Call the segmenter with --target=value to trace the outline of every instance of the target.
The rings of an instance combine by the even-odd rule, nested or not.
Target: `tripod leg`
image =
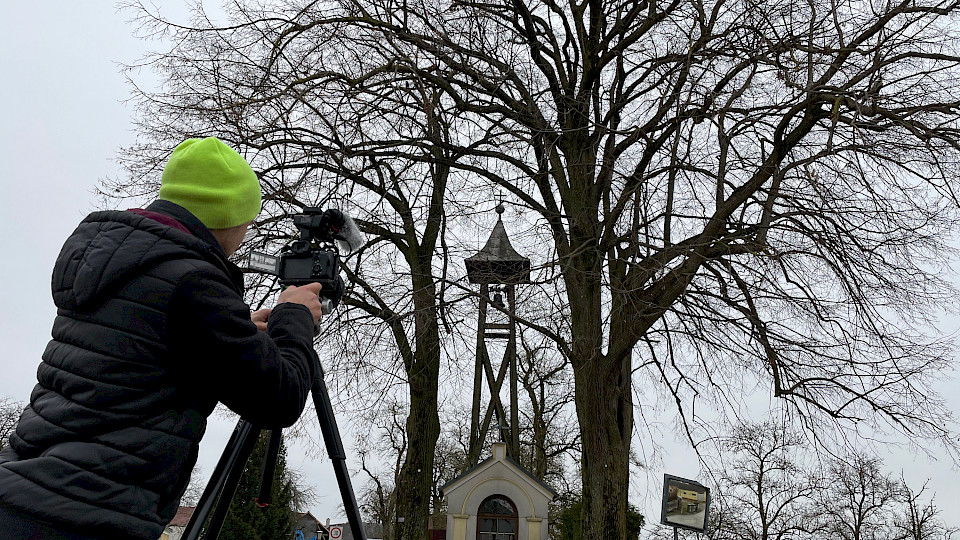
[[[241,419],[236,426],[192,516],[182,536],[182,540],[198,540],[204,523],[212,510],[215,511],[204,537],[215,540],[223,523],[231,500],[241,477],[244,465],[254,449],[260,430],[255,428],[251,423]]]
[[[237,453],[237,461],[231,469],[225,481],[224,486],[207,528],[204,536],[205,540],[216,540],[219,534],[228,512],[229,507],[241,479],[245,465],[253,451],[259,438],[261,430],[251,425],[251,432],[241,443]]]
[[[260,489],[259,495],[255,501],[258,506],[262,508],[269,506],[272,501],[272,489],[280,447],[281,441],[281,430],[275,429],[271,431],[266,454],[264,458]]]
[[[346,464],[346,456],[326,386],[322,378],[318,377],[314,382],[311,392],[328,453],[331,459],[338,482],[345,512],[353,534],[353,538],[360,540],[366,540],[365,533]]]

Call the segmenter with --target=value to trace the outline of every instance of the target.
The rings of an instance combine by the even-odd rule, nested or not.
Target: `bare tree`
[[[439,333],[447,306],[442,226],[450,211],[474,203],[477,193],[496,185],[529,210],[540,243],[552,251],[540,270],[543,286],[555,286],[562,331],[539,325],[573,367],[581,439],[584,527],[589,538],[624,538],[635,392],[656,393],[675,401],[684,431],[692,436],[698,420],[688,403],[698,395],[736,407],[745,380],[757,381],[821,438],[853,424],[955,447],[952,416],[928,384],[950,361],[947,345],[937,340],[929,320],[954,297],[942,273],[952,253],[945,241],[958,220],[952,182],[958,169],[956,1],[750,0],[588,1],[561,3],[550,0],[332,0],[235,3],[229,24],[219,27],[200,20],[191,29],[159,24],[151,28],[171,33],[177,48],[151,61],[168,76],[165,92],[142,96],[144,141],[134,175],[151,171],[172,137],[213,131],[258,154],[274,215],[316,199],[317,188],[345,178],[342,190],[376,211],[362,217],[377,245],[395,245],[376,261],[390,270],[376,278],[357,262],[370,287],[359,285],[351,304],[384,323],[396,342],[410,390],[410,442],[401,509],[423,513],[436,436],[435,404]],[[393,281],[393,254],[400,255],[405,282]]]
[[[396,527],[398,514],[397,509],[397,488],[404,460],[404,454],[408,446],[404,420],[406,414],[401,405],[395,402],[382,412],[367,420],[370,425],[377,428],[359,436],[358,452],[361,462],[361,469],[368,478],[368,482],[360,488],[357,498],[366,518],[381,525],[385,540],[395,540],[398,536]],[[383,464],[378,468],[372,463],[378,461]]]
[[[190,479],[182,498],[181,496],[180,506],[196,506],[202,496],[205,485],[202,468],[198,466],[191,471]]]
[[[396,538],[395,524],[397,515],[396,510],[396,488],[389,478],[382,478],[380,474],[373,472],[368,466],[365,451],[360,451],[361,469],[367,476],[370,482],[370,486],[359,494],[358,503],[366,519],[381,526],[384,539],[392,539]]]
[[[895,511],[904,497],[903,486],[882,472],[880,459],[859,454],[833,460],[827,469],[827,486],[819,495],[822,511],[828,522],[828,529],[834,538],[845,540],[892,540],[898,537],[893,527]]]
[[[537,479],[559,489],[565,474],[565,462],[570,459],[579,460],[581,445],[575,418],[572,413],[573,395],[573,385],[567,363],[551,346],[552,342],[539,335],[535,338],[529,338],[521,333],[521,352],[518,359],[519,385],[526,397],[524,404],[521,408],[521,452],[520,461]]]
[[[904,540],[951,540],[958,531],[958,528],[945,525],[940,518],[941,511],[934,503],[935,493],[927,501],[922,500],[927,487],[926,483],[917,491],[912,490],[901,477],[901,487],[903,495],[902,511],[895,519],[894,528],[897,532],[896,538]]]
[[[10,435],[14,433],[25,405],[24,403],[7,398],[0,398],[0,451],[9,444]]]
[[[823,524],[815,497],[823,488],[820,477],[807,472],[801,463],[803,439],[784,427],[768,421],[760,424],[745,424],[737,427],[724,441],[724,449],[732,455],[732,462],[722,466],[720,484],[717,490],[721,495],[724,519],[716,524],[721,538],[733,540],[782,540],[797,537],[812,538],[823,529]]]
[[[717,480],[708,528],[705,533],[680,533],[683,538],[708,538],[712,540],[788,540],[800,539],[823,540],[950,540],[958,530],[943,523],[933,495],[925,497],[926,483],[917,491],[912,490],[903,479],[896,481],[883,472],[881,459],[858,453],[829,457],[824,464],[806,445],[806,440],[783,426],[768,422],[741,424],[723,437],[721,465],[717,467]],[[665,539],[673,535],[667,527],[655,527],[647,533],[647,540]]]
[[[469,463],[466,448],[469,443],[469,439],[464,432],[453,433],[449,430],[442,435],[437,447],[434,471],[434,487],[432,495],[431,511],[434,516],[446,511],[446,506],[443,494],[441,490],[447,483],[453,480],[468,469]],[[462,414],[458,414],[456,418],[450,417],[447,425],[455,426],[462,423]]]

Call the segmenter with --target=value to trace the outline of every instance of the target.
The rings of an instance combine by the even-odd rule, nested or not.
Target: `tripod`
[[[204,540],[216,540],[226,517],[229,506],[241,478],[244,466],[253,451],[261,431],[248,421],[241,419],[236,426],[214,471],[182,536],[182,540],[199,540],[202,526],[213,513],[203,535]],[[346,457],[323,375],[322,365],[315,365],[317,375],[313,383],[311,393],[328,453],[333,464],[345,512],[354,537],[359,540],[366,540],[359,511],[346,465]],[[271,500],[271,488],[280,446],[280,430],[273,430],[270,435],[257,504],[261,506],[269,505]]]

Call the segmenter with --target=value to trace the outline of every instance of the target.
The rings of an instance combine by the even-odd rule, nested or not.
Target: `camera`
[[[354,221],[345,213],[337,209],[326,209],[309,207],[292,217],[300,235],[298,239],[282,248],[279,257],[257,252],[251,252],[246,269],[277,275],[282,286],[300,286],[312,283],[322,283],[320,296],[324,314],[330,314],[338,305],[346,287],[339,274],[340,248],[349,253],[363,241]]]

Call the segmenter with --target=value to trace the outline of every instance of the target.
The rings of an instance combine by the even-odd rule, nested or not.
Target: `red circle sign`
[[[342,528],[340,527],[331,527],[330,532],[330,539],[335,540],[341,538],[342,534]]]

